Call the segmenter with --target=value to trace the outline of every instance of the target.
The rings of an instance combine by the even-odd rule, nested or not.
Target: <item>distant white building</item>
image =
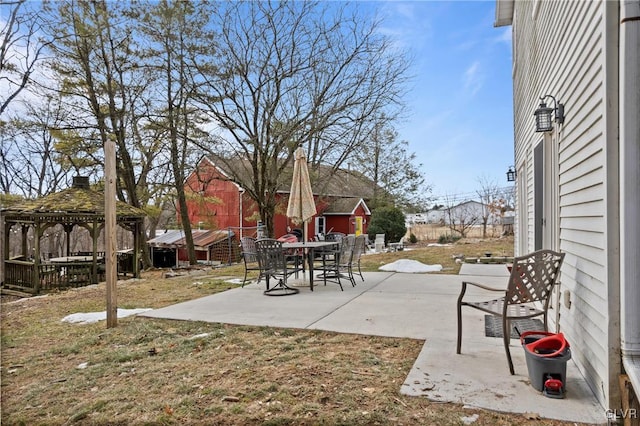
[[[496,212],[490,212],[489,207],[481,202],[470,200],[451,207],[442,211],[444,223],[448,225],[452,223],[461,223],[475,225],[481,225],[485,216],[488,218],[487,223],[488,225],[500,223],[500,215]]]
[[[431,224],[435,224],[444,223],[444,217],[445,213],[444,210],[440,209],[432,209],[427,212],[427,223]]]
[[[407,225],[430,224],[435,224],[450,225],[452,221],[455,223],[462,223],[476,225],[481,225],[486,214],[490,214],[487,222],[489,225],[501,223],[501,219],[498,213],[491,214],[487,212],[488,206],[480,202],[471,200],[456,205],[448,209],[446,208],[434,209],[419,213],[411,213],[405,215]]]

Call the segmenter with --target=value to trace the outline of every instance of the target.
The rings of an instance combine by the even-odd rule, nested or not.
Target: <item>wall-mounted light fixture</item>
[[[517,174],[516,169],[515,171],[514,166],[510,166],[507,172],[506,173],[508,182],[513,182],[516,180]]]
[[[540,98],[541,102],[539,106],[535,111],[534,114],[536,118],[536,132],[545,132],[553,130],[553,120],[560,124],[564,123],[564,105],[556,101],[555,97],[551,95],[546,95]],[[547,106],[545,102],[546,98],[551,98],[553,101],[553,108]]]

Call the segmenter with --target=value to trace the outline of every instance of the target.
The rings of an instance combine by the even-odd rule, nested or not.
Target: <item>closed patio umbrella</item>
[[[294,168],[291,189],[287,210],[287,216],[295,223],[304,223],[304,228],[303,241],[307,241],[307,227],[306,222],[312,218],[317,212],[312,190],[308,171],[306,155],[302,147],[299,147],[295,152]]]

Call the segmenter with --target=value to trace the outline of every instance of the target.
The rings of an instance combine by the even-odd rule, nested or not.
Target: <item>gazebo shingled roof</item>
[[[22,235],[23,256],[27,258],[26,247],[26,229],[33,227],[35,235],[34,269],[33,278],[27,281],[27,290],[33,290],[37,293],[39,289],[40,241],[45,229],[58,224],[63,225],[67,234],[67,256],[69,249],[69,234],[74,225],[86,228],[91,234],[93,242],[92,282],[97,282],[96,261],[97,240],[99,232],[105,221],[105,203],[104,194],[90,189],[88,177],[74,177],[72,187],[50,195],[36,199],[22,202],[0,210],[0,214],[4,220],[4,249],[2,255],[2,262],[7,266],[9,251],[9,243],[10,229],[15,225],[21,225],[23,229]],[[139,277],[139,269],[138,262],[140,246],[140,234],[146,214],[143,210],[134,207],[120,201],[116,201],[116,223],[134,234],[134,276]],[[10,284],[11,276],[3,276],[4,285]],[[25,280],[21,279],[23,285]]]
[[[104,194],[91,190],[84,182],[78,183],[74,179],[74,186],[38,199],[28,200],[2,210],[5,218],[20,217],[24,218],[37,216],[50,218],[57,216],[70,218],[76,216],[84,217],[97,216],[104,220]],[[144,211],[121,201],[116,201],[116,217],[123,220],[146,217]]]

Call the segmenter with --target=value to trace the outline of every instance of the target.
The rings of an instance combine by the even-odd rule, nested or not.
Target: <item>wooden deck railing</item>
[[[73,262],[61,264],[43,263],[38,266],[38,274],[39,280],[36,279],[35,269],[35,263],[26,261],[14,260],[5,260],[5,276],[4,287],[11,289],[33,294],[37,294],[44,291],[57,290],[73,287],[79,287],[88,285],[92,283],[92,262]],[[98,264],[97,281],[104,281],[104,269]]]
[[[34,271],[35,273],[34,263],[25,261],[15,260],[5,260],[5,280],[4,285],[9,288],[36,294]]]

